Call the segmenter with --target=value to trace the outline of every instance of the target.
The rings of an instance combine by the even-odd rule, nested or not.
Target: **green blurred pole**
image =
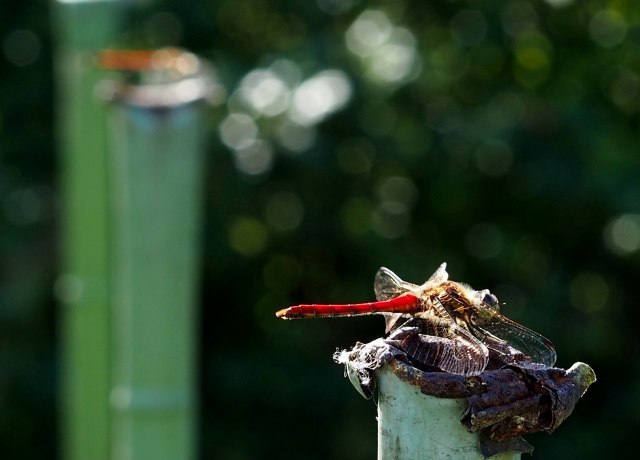
[[[115,1],[96,0],[92,1],[55,1],[53,7],[57,52],[56,59],[58,86],[57,101],[61,150],[63,210],[62,227],[62,273],[55,287],[62,305],[60,325],[61,335],[61,448],[64,458],[70,460],[109,459],[109,431],[110,424],[108,398],[110,387],[109,295],[108,288],[109,265],[108,246],[108,207],[104,104],[93,95],[96,82],[103,76],[93,63],[95,51],[112,45],[120,24],[121,15],[120,4]]]
[[[112,200],[113,308],[113,388],[111,399],[113,410],[113,452],[116,459],[195,459],[196,339],[195,303],[197,292],[199,251],[198,247],[202,196],[202,174],[203,104],[197,102],[202,98],[208,79],[197,79],[164,85],[124,86],[120,95],[114,95],[109,114],[110,152],[112,162],[111,191]]]

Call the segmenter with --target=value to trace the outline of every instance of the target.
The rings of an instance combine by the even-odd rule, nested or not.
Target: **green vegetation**
[[[528,436],[540,459],[616,457],[633,453],[632,435],[640,426],[635,405],[640,392],[637,277],[640,272],[640,53],[640,7],[633,2],[593,0],[433,1],[392,1],[318,0],[314,2],[206,0],[198,2],[167,1],[134,11],[119,45],[139,48],[178,45],[211,60],[226,91],[218,94],[211,112],[202,260],[200,449],[204,458],[370,459],[375,457],[375,405],[359,397],[330,356],[334,351],[383,334],[381,318],[360,318],[289,323],[275,319],[275,310],[302,302],[353,302],[373,299],[373,274],[383,264],[408,281],[421,282],[446,260],[452,279],[493,291],[504,304],[502,313],[549,337],[557,347],[560,368],[582,360],[593,367],[599,378],[564,425],[551,436]],[[46,1],[0,6],[0,401],[0,452],[7,458],[54,458],[56,450],[56,331],[55,282],[58,274],[59,168],[54,123],[52,40]]]

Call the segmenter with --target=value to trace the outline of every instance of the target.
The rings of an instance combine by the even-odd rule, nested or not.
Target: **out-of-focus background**
[[[640,7],[634,2],[593,0],[431,1],[320,0],[303,2],[244,0],[180,2],[170,0],[129,5],[127,29],[117,45],[136,49],[178,45],[212,62],[224,91],[209,112],[199,325],[199,456],[208,459],[372,459],[376,451],[375,403],[360,398],[331,357],[334,351],[383,334],[381,317],[289,322],[276,320],[274,311],[298,303],[343,303],[373,300],[372,279],[379,266],[389,267],[405,280],[421,284],[444,260],[452,278],[496,293],[505,315],[547,336],[557,347],[560,368],[581,360],[593,366],[599,378],[557,433],[528,436],[537,458],[554,459],[618,457],[635,451],[633,435],[640,427],[637,407],[640,396],[638,277],[640,265]],[[50,3],[36,0],[2,3],[0,13],[0,452],[5,459],[58,457],[59,310],[53,287],[60,272],[61,167],[56,125],[55,44]]]

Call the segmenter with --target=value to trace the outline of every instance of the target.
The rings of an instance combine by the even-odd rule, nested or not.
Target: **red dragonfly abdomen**
[[[398,297],[381,301],[353,304],[330,304],[326,305],[314,304],[300,305],[281,310],[276,313],[276,316],[285,319],[293,319],[323,317],[348,316],[353,316],[386,313],[412,313],[420,310],[420,302],[419,298],[411,294],[405,294]]]

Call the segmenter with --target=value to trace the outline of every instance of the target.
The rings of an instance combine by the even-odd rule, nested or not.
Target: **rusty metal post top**
[[[208,101],[215,103],[223,92],[222,87],[216,83],[215,70],[212,64],[187,51],[176,48],[165,48],[156,50],[104,50],[97,56],[97,64],[100,68],[116,71],[114,78],[102,81],[97,88],[98,97],[107,101],[135,107],[160,109],[171,108],[201,101]]]

